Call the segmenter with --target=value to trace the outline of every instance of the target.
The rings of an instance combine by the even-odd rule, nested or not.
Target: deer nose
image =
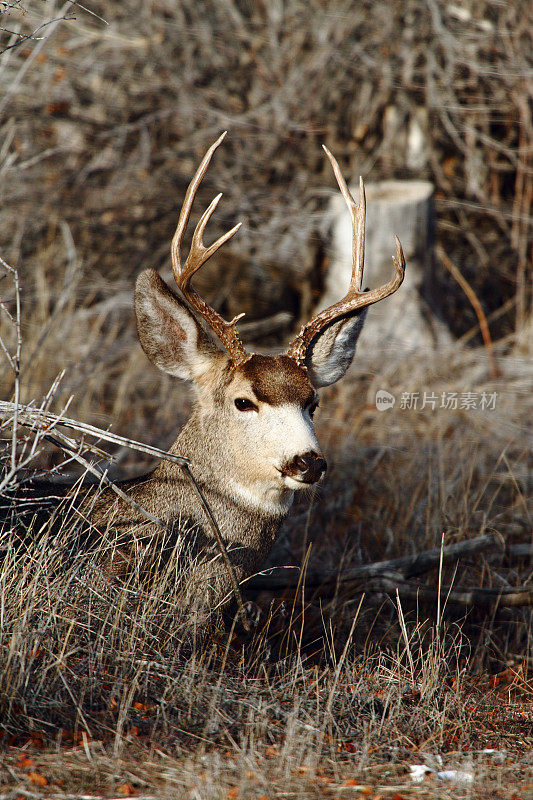
[[[327,462],[323,457],[314,451],[311,451],[305,454],[296,456],[290,461],[285,464],[282,471],[284,474],[308,484],[317,482],[325,472],[327,468]]]

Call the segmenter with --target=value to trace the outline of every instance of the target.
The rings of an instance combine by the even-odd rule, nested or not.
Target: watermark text
[[[398,405],[401,410],[425,410],[434,411],[438,409],[454,410],[469,410],[492,411],[496,409],[498,397],[498,392],[450,391],[417,391],[413,392],[401,392]],[[383,389],[376,391],[375,405],[378,410],[383,411],[391,409],[395,406],[397,399],[394,395]]]

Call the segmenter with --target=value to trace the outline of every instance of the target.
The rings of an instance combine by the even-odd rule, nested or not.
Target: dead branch
[[[334,598],[346,600],[360,593],[383,593],[395,596],[397,591],[402,598],[418,601],[436,602],[440,599],[446,603],[465,606],[521,607],[533,605],[533,589],[522,587],[477,588],[443,585],[439,589],[420,584],[410,579],[423,574],[439,566],[442,552],[442,564],[450,564],[462,557],[488,550],[503,543],[499,537],[489,534],[442,548],[436,548],[410,556],[362,565],[340,574],[325,575],[318,573],[308,573],[305,580],[305,588],[313,590],[312,598]],[[288,576],[256,576],[247,584],[251,590],[287,590],[291,593],[298,593],[298,577]],[[511,546],[507,551],[509,555],[525,556],[531,552],[531,544]]]
[[[397,591],[400,597],[409,600],[436,603],[440,600],[444,605],[449,604],[472,607],[521,607],[533,605],[533,589],[522,587],[502,587],[494,588],[441,585],[440,589],[410,581],[403,580],[399,577],[395,579],[389,576],[383,576],[371,580],[360,586],[359,591],[366,593],[383,593],[395,596]],[[348,592],[352,595],[352,590],[347,588],[340,575],[337,596],[345,600]],[[320,586],[315,593],[315,597],[328,597],[332,596],[329,588],[325,594]]]
[[[471,607],[475,606],[508,607],[524,607],[533,605],[533,589],[522,587],[477,588],[441,585],[440,590],[440,598],[447,604],[451,604]],[[399,584],[384,580],[383,587],[373,586],[369,589],[365,586],[365,591],[381,591],[394,594],[397,590],[400,596],[413,600],[421,600],[429,602],[437,602],[439,591],[428,586],[418,585],[413,582],[403,582]]]
[[[293,315],[288,312],[279,312],[275,314],[261,319],[243,322],[239,322],[239,332],[244,336],[248,338],[261,337],[276,333],[285,328],[293,321]]]
[[[526,558],[533,558],[533,542],[528,542],[526,543],[519,543],[510,545],[505,549],[511,559]]]
[[[61,22],[70,19],[67,15],[72,4],[71,0],[67,0],[59,11],[59,15],[45,24],[47,25],[45,35],[37,38],[37,42],[30,55],[23,63],[15,77],[10,83],[2,101],[0,103],[0,114],[3,113],[11,98],[15,93],[35,58],[36,59],[59,24]],[[38,30],[45,27],[43,24]]]
[[[341,583],[347,589],[358,592],[363,586],[366,592],[367,581],[386,576],[395,580],[405,580],[425,573],[439,566],[442,552],[442,564],[449,564],[462,557],[493,548],[502,542],[496,535],[487,534],[462,542],[455,543],[442,548],[436,548],[409,556],[361,565],[345,572],[327,575],[317,572],[307,572],[306,583],[307,588],[334,589]],[[250,588],[257,589],[282,590],[294,586],[298,580],[289,576],[270,576],[258,575],[248,584]]]
[[[491,376],[495,379],[499,377],[501,373],[496,364],[492,340],[486,316],[481,304],[473,288],[447,254],[441,245],[437,245],[436,250],[438,257],[460,286],[466,295],[472,306],[478,319],[479,325],[489,362]]]
[[[57,425],[72,429],[104,441],[122,446],[148,454],[157,458],[161,458],[181,466],[188,464],[189,460],[185,458],[160,449],[113,433],[87,424],[27,405],[19,405],[19,423],[31,427],[46,427],[49,431]],[[15,411],[15,403],[0,401],[0,415],[6,419],[5,425],[9,423]]]

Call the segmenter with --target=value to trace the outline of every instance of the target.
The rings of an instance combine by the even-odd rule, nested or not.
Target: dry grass
[[[59,22],[49,42],[27,41],[0,61],[0,78],[14,90],[0,117],[0,235],[4,258],[21,266],[21,380],[15,380],[17,341],[15,275],[8,271],[0,284],[1,298],[14,320],[0,311],[0,334],[13,360],[0,375],[1,396],[40,403],[62,368],[67,371],[47,402],[57,413],[70,401],[70,415],[166,448],[190,409],[184,388],[149,368],[136,340],[130,300],[133,277],[143,265],[165,268],[178,203],[198,152],[222,127],[232,127],[230,148],[218,159],[213,181],[227,192],[223,229],[234,216],[248,220],[231,259],[214,266],[230,283],[207,277],[205,286],[230,314],[242,303],[259,317],[281,308],[304,315],[320,282],[321,223],[316,220],[326,194],[319,144],[325,140],[355,175],[432,177],[439,194],[439,239],[498,319],[495,355],[501,375],[492,379],[485,351],[460,341],[449,352],[396,361],[393,353],[359,354],[346,381],[324,392],[316,426],[331,467],[325,487],[298,503],[281,536],[272,563],[334,569],[410,553],[494,531],[507,545],[421,578],[421,586],[530,587],[531,553],[515,557],[511,547],[531,543],[531,357],[525,281],[529,218],[526,152],[532,141],[523,78],[527,64],[523,42],[527,4],[470,3],[471,23],[459,23],[444,3],[368,4],[302,5],[289,4],[91,4],[111,25],[76,11],[76,23]],[[67,497],[53,515],[43,507],[22,550],[9,523],[1,532],[0,625],[1,797],[96,797],[288,798],[361,797],[416,797],[526,797],[532,739],[531,609],[424,602],[373,591],[321,598],[304,588],[294,596],[248,590],[265,614],[253,637],[246,637],[229,613],[224,628],[207,637],[170,565],[148,586],[134,575],[129,585],[113,593],[87,573],[88,554],[68,555],[80,524],[75,504]],[[79,474],[79,466],[33,431],[18,430],[15,455],[5,426],[5,498],[22,478],[20,466]],[[402,392],[452,392],[498,393],[495,410],[401,409]],[[137,474],[154,463],[124,448],[98,457],[80,437],[78,450],[120,476]],[[419,117],[428,138],[427,161],[408,168],[405,130]],[[448,320],[462,333],[476,323],[460,296],[446,283]],[[28,17],[15,19],[26,31],[59,14],[59,6],[27,3]],[[398,398],[394,409],[379,413],[374,402],[376,389],[386,389]],[[423,784],[413,784],[408,769],[425,763],[432,771]],[[438,777],[445,769],[467,772],[474,782]],[[12,24],[18,3],[0,5]],[[405,123],[391,140],[394,118]]]
[[[87,553],[65,559],[80,519],[68,498],[52,520],[42,514],[25,551],[13,546],[13,527],[4,527],[0,599],[2,614],[1,685],[5,780],[15,796],[31,772],[46,777],[48,795],[60,797],[81,792],[108,797],[130,790],[145,796],[254,797],[258,796],[323,797],[338,790],[357,794],[348,781],[370,787],[374,795],[396,791],[405,796],[466,797],[472,786],[459,780],[448,782],[436,775],[448,769],[473,774],[479,798],[511,783],[519,789],[531,742],[531,612],[527,609],[467,608],[443,602],[440,617],[436,605],[372,593],[315,600],[307,590],[287,599],[282,607],[272,592],[248,593],[263,608],[264,618],[251,640],[226,619],[226,629],[206,639],[171,565],[148,586],[134,575],[123,591],[109,590],[87,572]],[[509,342],[496,346],[502,377],[493,383],[484,350],[463,350],[457,345],[440,361],[377,367],[362,356],[350,377],[324,397],[317,430],[334,466],[321,495],[300,502],[286,526],[274,562],[332,569],[436,546],[487,532],[496,532],[509,544],[529,541],[527,433],[531,417],[530,368],[523,356],[511,356]],[[377,387],[400,391],[498,391],[495,411],[403,410],[377,411],[371,402]],[[464,586],[527,585],[530,557],[518,561],[500,550],[443,570],[441,582]],[[408,768],[421,762],[434,770],[421,789],[415,789]],[[30,431],[26,453],[37,439],[36,460],[43,462],[44,440]],[[422,584],[434,587],[437,576],[432,572]],[[25,435],[19,431],[19,459]]]

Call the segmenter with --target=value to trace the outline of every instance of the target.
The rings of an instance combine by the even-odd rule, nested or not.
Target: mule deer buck
[[[226,321],[203,300],[190,284],[195,273],[241,226],[237,225],[208,247],[203,244],[203,233],[222,195],[215,197],[197,224],[187,258],[182,264],[181,245],[197,191],[215,151],[224,138],[225,132],[208,150],[188,188],[171,246],[172,269],[180,294],[175,293],[152,268],[145,271],[136,279],[135,308],[140,343],[148,358],[164,372],[190,382],[197,394],[193,413],[170,450],[191,460],[191,469],[217,521],[238,581],[254,573],[270,550],[296,493],[322,479],[327,466],[315,435],[312,418],[318,403],[317,389],[340,380],[351,363],[368,306],[396,292],[404,277],[405,261],[400,242],[396,239],[395,275],[384,287],[362,292],[364,254],[365,200],[362,180],[360,205],[353,200],[333,155],[324,147],[351,215],[353,230],[353,265],[350,285],[345,298],[317,314],[290,344],[285,354],[272,356],[247,353],[235,330],[239,317]],[[194,525],[190,535],[194,554],[211,552],[195,573],[199,593],[210,606],[229,598],[231,583],[205,523],[202,508],[184,475],[175,464],[164,462],[149,476],[128,483],[130,498],[170,527],[183,529],[185,521]],[[161,530],[141,519],[132,520],[132,508],[106,491],[93,510],[93,521],[100,530],[121,530],[121,535],[102,565],[107,576],[125,576],[134,561],[133,532],[143,522],[143,538],[153,548]]]

